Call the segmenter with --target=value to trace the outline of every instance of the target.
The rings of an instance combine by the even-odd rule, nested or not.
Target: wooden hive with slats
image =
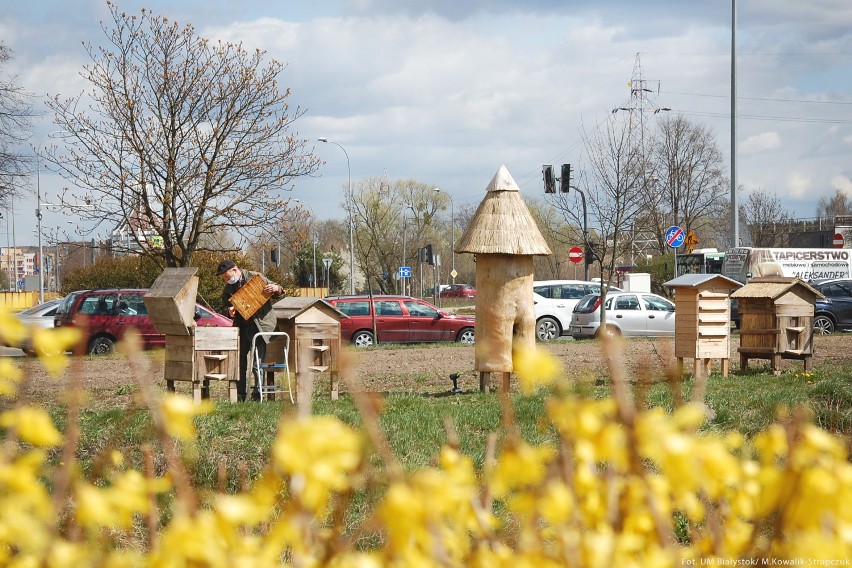
[[[237,401],[236,384],[239,378],[239,330],[235,327],[198,327],[195,322],[196,297],[198,286],[197,268],[184,267],[180,268],[166,268],[143,298],[151,320],[159,332],[166,334],[164,377],[168,390],[174,392],[176,381],[191,382],[193,398],[197,401],[209,397],[210,381],[227,381],[230,400]]]
[[[730,292],[740,287],[740,283],[724,276],[716,274],[685,274],[663,284],[674,290],[676,307],[675,316],[675,356],[682,372],[683,360],[687,358],[693,359],[695,364],[694,377],[707,377],[711,360],[718,358],[721,362],[721,371],[724,376],[728,376],[730,351]]]

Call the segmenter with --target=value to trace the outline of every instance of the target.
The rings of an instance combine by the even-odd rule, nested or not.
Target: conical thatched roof
[[[505,166],[501,166],[486,189],[486,195],[471,220],[466,230],[456,245],[455,253],[463,253],[530,255],[550,255],[551,251],[520,195],[520,190]]]

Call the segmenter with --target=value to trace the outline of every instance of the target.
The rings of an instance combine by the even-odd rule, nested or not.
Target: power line
[[[766,98],[756,97],[746,97],[738,96],[737,100],[751,100],[765,102],[788,102],[810,104],[841,105],[852,105],[852,101],[821,101],[798,99]],[[674,94],[679,95],[701,97],[730,99],[729,95],[718,95],[698,93],[692,93],[671,91],[667,91],[667,94]]]

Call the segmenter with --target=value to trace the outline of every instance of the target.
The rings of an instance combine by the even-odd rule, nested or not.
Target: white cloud
[[[738,150],[744,154],[752,154],[776,149],[781,146],[781,136],[776,132],[766,132],[751,136],[739,143]]]

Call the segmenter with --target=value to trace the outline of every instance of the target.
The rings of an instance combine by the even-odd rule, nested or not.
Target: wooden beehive
[[[197,327],[194,318],[198,285],[197,268],[185,267],[181,268],[166,268],[143,298],[151,320],[158,331],[166,335],[165,362],[164,377],[169,391],[175,391],[175,381],[191,382],[194,400],[198,401],[209,396],[210,381],[228,381],[229,399],[237,401],[236,384],[239,378],[239,330],[235,327]]]
[[[800,279],[785,277],[772,276],[751,279],[747,284],[730,296],[737,299],[740,318],[740,345],[739,349],[741,369],[747,369],[749,359],[769,359],[775,375],[780,374],[781,359],[794,359],[803,360],[806,373],[812,368],[814,307],[817,297],[823,297],[821,293]]]
[[[722,376],[728,376],[730,351],[730,292],[741,287],[740,283],[724,276],[715,274],[686,274],[669,281],[663,285],[675,291],[675,356],[682,373],[684,358],[693,358],[695,366],[693,376],[697,378],[706,378],[709,372],[710,362],[714,359],[720,359]],[[698,395],[703,399],[703,392]]]
[[[329,373],[331,382],[331,399],[337,400],[339,392],[339,358],[341,345],[340,320],[345,315],[323,299],[307,297],[286,297],[273,304],[273,310],[277,319],[276,331],[286,332],[291,339],[288,364],[296,379],[296,391],[299,397],[311,395],[307,392],[308,375],[316,373]],[[278,340],[273,337],[267,348],[267,361],[274,362],[271,358],[281,351],[277,346]]]
[[[533,299],[534,266],[533,255],[550,255],[551,251],[520,195],[520,190],[505,166],[501,166],[486,188],[486,193],[455,248],[455,253],[471,253],[476,255],[476,340],[474,352],[474,365],[480,376],[480,390],[484,392],[490,389],[491,373],[499,373],[502,379],[500,388],[508,393],[510,386],[510,375],[514,368],[513,352],[535,350],[535,313]]]

